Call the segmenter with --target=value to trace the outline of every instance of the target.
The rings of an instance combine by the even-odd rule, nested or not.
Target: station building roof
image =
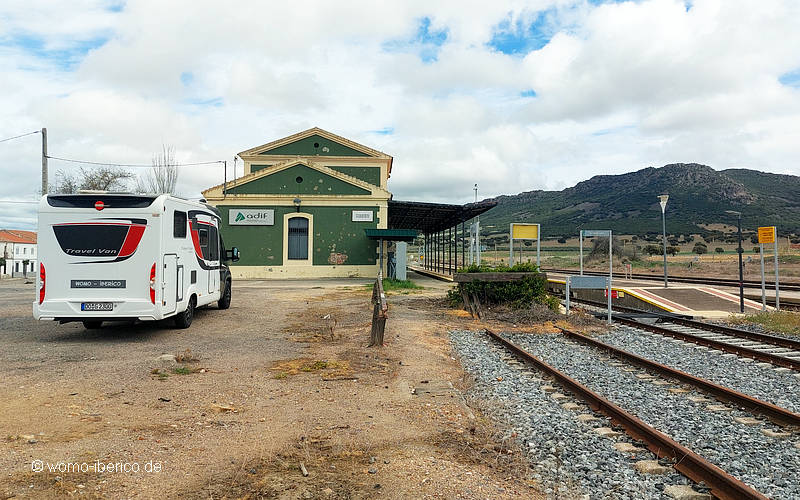
[[[445,230],[467,221],[487,211],[497,205],[497,200],[486,200],[464,205],[388,200],[388,229],[414,229],[424,233],[433,233]]]

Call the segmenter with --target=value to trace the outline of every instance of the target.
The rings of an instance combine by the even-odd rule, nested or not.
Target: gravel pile
[[[655,456],[646,451],[635,455],[618,451],[613,447],[615,442],[633,442],[625,435],[612,439],[599,436],[591,429],[611,426],[605,418],[583,423],[576,418],[580,414],[593,413],[583,403],[572,398],[557,402],[541,387],[550,384],[541,374],[526,367],[508,363],[509,355],[489,340],[485,333],[465,331],[455,331],[450,334],[454,348],[466,370],[474,376],[475,383],[466,396],[482,404],[484,412],[491,417],[508,424],[526,450],[533,465],[534,478],[542,484],[543,492],[550,498],[582,498],[655,499],[670,498],[662,492],[667,485],[690,484],[689,480],[676,472],[665,475],[644,475],[634,470],[633,465],[637,460],[656,460]],[[560,406],[565,401],[577,402],[583,408],[578,411],[569,411]]]
[[[760,366],[756,362],[699,347],[695,344],[676,342],[663,336],[625,326],[621,326],[602,336],[597,339],[613,346],[749,395],[800,414],[800,379],[795,371],[775,370],[773,366]]]
[[[662,431],[757,490],[773,498],[800,498],[800,480],[795,473],[800,467],[800,450],[795,445],[797,438],[776,438],[766,436],[761,430],[782,430],[766,421],[753,426],[744,425],[734,421],[735,417],[752,417],[752,414],[737,410],[713,412],[707,410],[705,406],[720,404],[714,400],[707,402],[693,402],[686,396],[701,396],[699,393],[674,394],[668,391],[669,385],[655,385],[653,381],[636,378],[642,370],[626,371],[627,365],[615,366],[601,359],[600,353],[595,349],[578,344],[559,335],[541,335],[507,334],[507,338],[627,410]],[[664,348],[668,349],[674,343],[664,342]],[[694,350],[688,357],[697,354]]]

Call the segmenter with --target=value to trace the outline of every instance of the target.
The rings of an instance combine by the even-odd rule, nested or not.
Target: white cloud
[[[0,138],[48,126],[51,155],[123,163],[147,163],[163,142],[175,146],[179,162],[232,159],[236,152],[317,125],[395,156],[390,188],[397,198],[449,202],[471,202],[473,184],[478,182],[481,197],[544,188],[562,188],[595,174],[617,173],[673,162],[702,162],[717,168],[746,167],[800,175],[799,148],[794,131],[800,117],[800,89],[778,83],[778,77],[800,67],[800,4],[794,1],[698,0],[688,5],[680,0],[649,0],[593,5],[584,0],[469,2],[396,2],[385,5],[367,1],[222,4],[210,1],[173,2],[133,1],[123,4],[88,0],[59,6],[45,1],[5,2],[0,9],[0,62],[5,72],[0,84]],[[34,199],[39,185],[39,147],[37,135],[0,144],[0,199]],[[504,54],[488,44],[504,22],[513,37],[554,35],[542,48],[525,54]],[[219,166],[182,169],[179,189],[188,196],[223,180]],[[0,226],[30,226],[36,206],[0,204]],[[546,10],[540,34],[529,34],[527,26]],[[430,40],[418,38],[422,19],[427,19]],[[51,171],[76,167],[53,161]],[[374,132],[391,128],[389,136]]]

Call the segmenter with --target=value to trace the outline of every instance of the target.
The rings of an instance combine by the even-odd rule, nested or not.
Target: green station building
[[[389,192],[387,188],[393,157],[318,128],[313,128],[239,153],[244,163],[244,176],[203,191],[208,203],[218,208],[222,216],[222,232],[228,246],[237,246],[241,253],[241,260],[230,267],[235,278],[375,277],[379,266],[378,240],[369,238],[365,229],[387,229]]]

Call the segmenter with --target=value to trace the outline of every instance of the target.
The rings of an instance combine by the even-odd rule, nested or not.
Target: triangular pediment
[[[391,158],[389,155],[316,127],[239,153],[240,157],[265,156],[314,156]]]
[[[288,195],[323,195],[354,196],[385,195],[388,199],[389,193],[381,188],[324,166],[303,159],[289,161],[263,169],[227,183],[226,192],[231,195]],[[213,198],[222,195],[223,185],[218,185],[203,192],[206,197]]]

